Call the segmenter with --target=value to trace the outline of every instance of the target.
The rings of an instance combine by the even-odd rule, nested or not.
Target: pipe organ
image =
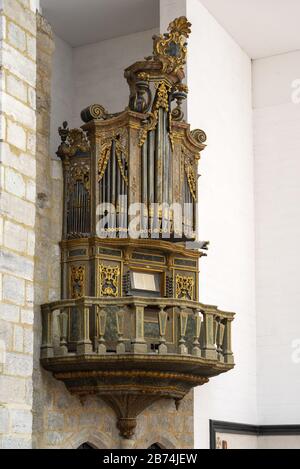
[[[90,105],[80,113],[84,125],[79,129],[69,129],[66,121],[59,129],[61,140],[57,153],[63,164],[64,184],[62,254],[62,300],[42,306],[43,338],[41,357],[44,368],[54,372],[56,378],[64,381],[70,391],[82,397],[95,392],[116,410],[120,432],[124,438],[132,438],[139,412],[159,398],[174,398],[177,404],[193,386],[204,384],[209,378],[233,368],[233,355],[231,349],[231,324],[234,315],[199,303],[198,278],[199,262],[207,243],[197,244],[198,160],[205,147],[206,135],[201,129],[192,130],[185,120],[182,105],[188,94],[187,86],[183,83],[190,24],[185,17],[179,17],[169,25],[168,33],[153,37],[153,54],[127,68],[124,73],[129,86],[129,104],[124,111],[112,115],[100,104]],[[56,351],[52,339],[53,313],[59,309],[60,345]]]

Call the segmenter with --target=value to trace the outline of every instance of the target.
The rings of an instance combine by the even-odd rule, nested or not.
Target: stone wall
[[[0,76],[1,127],[0,154],[1,159],[0,214],[0,288],[1,292],[0,303],[0,448],[31,448],[32,416],[33,318],[34,253],[35,247],[35,228],[36,166],[35,162],[36,152],[36,46],[36,4],[34,0],[1,0],[0,5],[0,37],[1,41],[0,58],[1,65]]]

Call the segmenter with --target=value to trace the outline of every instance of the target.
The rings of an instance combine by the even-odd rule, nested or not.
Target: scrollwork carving
[[[186,17],[182,16],[170,23],[168,29],[169,33],[163,34],[165,35],[154,36],[153,52],[154,58],[158,58],[163,64],[163,73],[174,73],[183,68],[186,62],[187,49],[186,44],[186,40],[191,32],[191,23],[189,23]]]
[[[194,140],[198,143],[202,144],[206,142],[207,138],[206,134],[203,130],[199,129],[195,129],[191,131],[191,135]]]

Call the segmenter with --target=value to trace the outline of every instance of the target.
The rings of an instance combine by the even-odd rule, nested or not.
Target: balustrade
[[[48,358],[69,355],[93,355],[129,354],[190,355],[200,359],[214,360],[226,364],[234,364],[233,355],[231,345],[231,324],[235,314],[220,311],[217,307],[180,299],[128,297],[111,299],[85,297],[77,300],[63,300],[42,306],[42,320],[43,328],[42,335],[41,358]],[[155,312],[158,329],[157,350],[151,348],[150,339],[145,338],[145,312],[149,307]],[[170,311],[175,312],[174,339],[172,345],[167,339],[167,328]],[[115,350],[111,349],[111,336],[109,348],[106,333],[109,317],[114,316],[112,331],[114,336]],[[60,335],[59,346],[55,346],[53,340],[54,314],[59,311],[58,319]],[[74,337],[70,338],[70,329],[72,318],[77,318],[75,329],[75,351],[73,346]],[[125,338],[125,315],[129,311],[130,333]],[[114,306],[116,311],[111,312]],[[91,331],[90,324],[94,325]]]

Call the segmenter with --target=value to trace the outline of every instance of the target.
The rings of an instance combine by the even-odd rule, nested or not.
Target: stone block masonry
[[[1,168],[0,191],[0,296],[0,448],[32,448],[32,383],[33,361],[33,298],[31,293],[34,282],[35,226],[36,213],[35,200],[36,172],[36,147],[34,138],[36,133],[36,36],[37,27],[36,1],[22,0],[0,0],[0,37],[1,41],[0,52],[0,160]]]

